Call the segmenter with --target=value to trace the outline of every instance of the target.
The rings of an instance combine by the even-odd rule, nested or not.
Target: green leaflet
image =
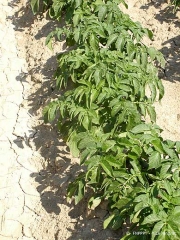
[[[147,216],[142,223],[142,225],[149,224],[156,222],[159,222],[161,219],[155,214],[151,214]]]
[[[152,122],[156,122],[156,114],[154,106],[148,105],[147,107],[147,111],[149,115]]]
[[[39,1],[41,0],[31,0],[31,7],[34,15],[35,14],[39,11]]]
[[[155,169],[161,166],[161,156],[159,152],[153,152],[150,157],[149,160],[149,168],[147,169],[150,169],[155,168]]]
[[[152,83],[150,83],[148,84],[151,92],[151,96],[152,102],[154,102],[156,97],[156,86]]]
[[[142,124],[140,124],[134,127],[131,131],[132,133],[136,134],[140,133],[144,133],[146,131],[150,131],[151,130],[150,126],[144,123]]]
[[[88,204],[91,210],[92,209],[93,210],[101,203],[102,199],[100,197],[96,197],[95,199],[95,197],[91,197],[88,203]]]
[[[160,234],[161,230],[163,227],[165,223],[162,221],[157,222],[154,226],[154,228],[153,228],[151,237],[152,239],[153,240]]]
[[[101,165],[103,169],[107,174],[108,175],[112,177],[112,168],[108,161],[107,162],[104,158],[102,161],[101,159],[100,165]]]
[[[180,153],[180,141],[177,141],[176,144],[176,148],[178,153]]]
[[[105,18],[107,11],[107,6],[106,5],[102,5],[99,7],[98,16],[99,20],[101,21]]]
[[[119,36],[116,41],[115,45],[117,49],[118,50],[122,52],[125,45],[125,41],[126,42],[124,37],[123,36]]]
[[[107,47],[108,47],[113,43],[115,42],[118,37],[118,34],[116,33],[111,35],[110,35],[107,41]]]
[[[103,226],[105,230],[107,228],[114,217],[114,214],[110,216],[104,221]]]

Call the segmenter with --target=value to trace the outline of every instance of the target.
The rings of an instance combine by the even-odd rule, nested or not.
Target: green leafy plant
[[[51,6],[52,4],[52,0],[31,0],[31,7],[34,14],[36,14],[41,11],[43,12],[48,10]]]
[[[57,89],[64,89],[64,94],[47,106],[43,111],[45,122],[52,122],[57,116],[59,130],[69,146],[72,154],[80,159],[80,164],[86,166],[85,170],[69,185],[67,195],[69,200],[74,197],[76,205],[82,199],[88,188],[92,189],[92,193],[89,199],[89,208],[95,209],[103,200],[107,200],[110,215],[104,222],[104,228],[109,227],[114,230],[123,227],[123,223],[130,219],[131,224],[129,233],[121,239],[179,239],[180,211],[179,193],[180,179],[179,172],[180,168],[179,163],[180,143],[162,139],[160,135],[162,130],[155,124],[156,118],[156,113],[153,105],[154,101],[159,100],[163,97],[164,91],[162,83],[157,76],[157,69],[154,65],[154,61],[164,66],[165,62],[162,54],[152,47],[148,48],[140,41],[145,34],[152,39],[153,35],[148,29],[142,28],[140,24],[133,21],[119,9],[118,3],[122,2],[127,6],[123,1],[92,0],[88,1],[77,0],[61,1],[53,0],[49,10],[51,17],[60,20],[65,12],[65,27],[57,28],[47,36],[46,43],[50,48],[52,39],[56,36],[59,41],[66,41],[67,50],[57,56],[58,66],[55,76]],[[145,121],[147,114],[151,117],[149,124]]]
[[[172,5],[174,5],[174,10],[176,11],[180,6],[180,0],[172,0]]]

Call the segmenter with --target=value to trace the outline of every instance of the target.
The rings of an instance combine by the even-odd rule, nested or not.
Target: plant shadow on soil
[[[180,35],[179,35],[175,37],[167,40],[163,42],[163,46],[160,50],[164,56],[166,60],[166,65],[164,70],[160,73],[160,77],[163,77],[163,79],[172,82],[180,81],[180,69],[179,65],[180,59]],[[174,7],[170,5],[166,4],[168,5],[164,8],[162,7],[158,14],[157,14],[153,17],[158,20],[162,25],[163,23],[164,22],[169,23],[169,28],[168,30],[170,33],[171,29],[171,22],[177,28],[177,32],[179,32],[180,30],[180,20],[178,16],[175,15],[177,14],[172,11],[174,11]],[[141,7],[141,9],[143,9],[147,10],[149,7],[154,6],[158,8],[166,2],[164,0],[160,0],[158,1],[152,1]]]
[[[101,207],[95,212],[88,213],[87,206],[87,200],[88,196],[77,205],[75,207],[74,203],[67,203],[66,198],[66,190],[69,182],[71,182],[82,170],[78,163],[77,159],[73,159],[69,152],[69,150],[61,138],[61,136],[55,125],[47,124],[43,124],[42,111],[43,107],[52,99],[55,99],[60,93],[55,90],[55,83],[51,81],[56,65],[56,56],[50,56],[43,64],[35,60],[35,64],[29,67],[27,74],[22,73],[16,77],[17,81],[21,81],[23,84],[28,83],[30,78],[33,87],[24,100],[31,116],[42,116],[34,123],[33,130],[34,134],[31,138],[31,146],[34,151],[39,153],[43,160],[39,160],[39,155],[34,161],[39,161],[42,166],[38,172],[34,172],[30,175],[38,185],[36,190],[40,193],[41,203],[42,206],[49,215],[53,214],[53,218],[57,218],[57,222],[59,221],[58,217],[61,213],[61,208],[64,204],[70,208],[68,214],[73,221],[75,221],[75,229],[67,228],[71,235],[68,239],[71,240],[89,239],[103,240],[101,239],[112,240],[119,239],[122,233],[119,231],[103,230],[103,220],[108,216],[108,212]],[[23,6],[16,12],[14,16],[10,17],[15,27],[15,31],[22,32],[26,29],[31,34],[31,29],[35,21],[35,19],[28,5],[27,6]],[[39,41],[44,41],[43,37],[46,37],[49,32],[57,26],[56,22],[51,21],[41,26],[36,35],[31,37],[27,34],[26,36],[31,38],[26,42],[31,43],[32,37]],[[55,233],[54,240],[65,240],[61,234],[61,228],[59,232]],[[18,6],[19,1],[13,1],[8,5],[13,6]],[[24,146],[20,143],[18,138],[14,142],[20,147]],[[46,52],[43,48],[41,52]]]

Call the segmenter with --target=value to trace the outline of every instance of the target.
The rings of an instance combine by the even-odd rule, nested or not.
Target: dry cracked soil
[[[126,229],[114,232],[104,229],[102,224],[108,213],[103,205],[95,212],[89,212],[86,206],[86,199],[76,206],[66,202],[66,189],[68,184],[80,170],[78,159],[73,159],[57,130],[53,125],[43,124],[42,109],[51,99],[56,98],[58,93],[55,89],[55,84],[52,78],[56,65],[56,54],[66,48],[62,42],[55,45],[52,52],[45,45],[45,40],[48,33],[61,24],[51,20],[45,15],[33,17],[28,0],[0,0],[0,85],[1,89],[0,96],[0,165],[1,169],[0,176],[0,240],[104,240],[118,240]],[[154,46],[164,54],[167,63],[165,69],[161,69],[160,76],[165,87],[165,95],[161,103],[156,103],[157,122],[164,130],[163,137],[173,140],[180,140],[180,50],[180,12],[173,14],[172,9],[166,1],[146,1],[128,0],[129,9],[122,9],[129,14],[133,20],[141,22],[143,26],[152,30],[154,34],[154,41],[145,40],[146,44]]]

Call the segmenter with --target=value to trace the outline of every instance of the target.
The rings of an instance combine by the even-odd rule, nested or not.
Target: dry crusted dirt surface
[[[81,170],[78,164],[78,159],[74,159],[70,154],[55,126],[43,123],[42,112],[43,107],[52,99],[57,97],[58,93],[55,89],[55,84],[52,78],[56,65],[56,54],[65,49],[66,45],[58,43],[54,46],[54,50],[50,51],[45,45],[45,40],[49,32],[61,24],[48,19],[45,15],[33,17],[28,1],[9,0],[5,10],[12,13],[6,15],[6,20],[13,26],[12,31],[14,32],[16,40],[16,46],[19,58],[25,60],[26,69],[22,69],[15,75],[15,80],[20,82],[23,88],[19,90],[22,94],[22,98],[19,104],[18,117],[23,110],[28,114],[29,118],[17,118],[11,134],[8,139],[10,145],[9,149],[16,154],[16,159],[19,163],[17,173],[19,174],[18,183],[20,187],[22,197],[15,193],[16,189],[13,185],[15,176],[11,174],[11,187],[12,196],[8,206],[2,205],[0,240],[74,240],[82,240],[86,239],[91,240],[112,240],[119,239],[125,230],[114,232],[107,230],[103,230],[103,220],[108,216],[108,212],[103,205],[96,212],[89,212],[86,206],[86,199],[76,206],[66,203],[66,189],[68,184]],[[157,123],[164,129],[163,137],[174,140],[180,140],[180,130],[179,126],[180,122],[180,69],[179,60],[180,56],[179,52],[180,40],[179,34],[180,30],[180,25],[178,13],[172,15],[172,8],[163,0],[147,2],[143,1],[128,0],[129,9],[122,9],[131,16],[133,20],[141,22],[143,26],[152,30],[154,34],[154,41],[145,40],[147,45],[153,45],[163,53],[167,62],[166,67],[159,72],[165,87],[165,95],[160,104],[156,102],[157,118]],[[3,191],[0,197],[9,199],[8,196],[9,190],[6,184],[1,191]],[[10,216],[17,212],[21,197],[22,208],[19,214],[15,214],[14,219]],[[11,101],[17,100],[15,96]],[[7,178],[3,174],[2,179]],[[5,29],[7,22],[4,22]],[[15,198],[17,203],[15,207]],[[27,131],[27,124],[29,127]]]

